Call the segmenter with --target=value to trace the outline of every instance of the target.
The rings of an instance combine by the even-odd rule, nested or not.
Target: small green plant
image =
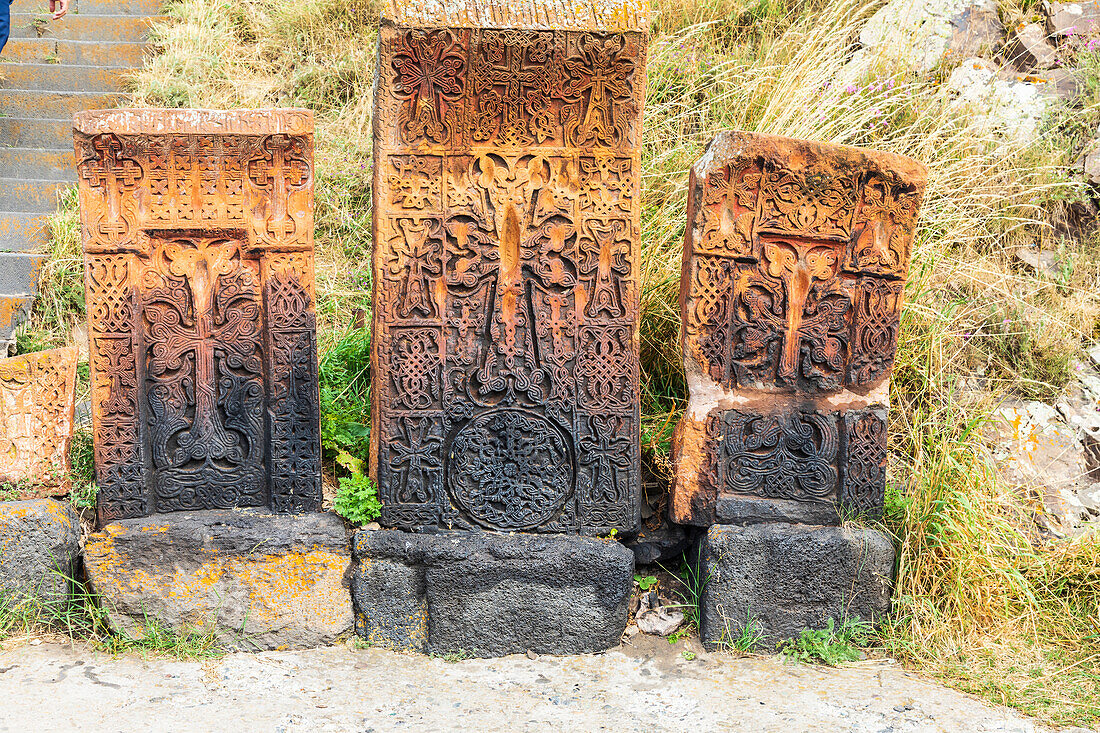
[[[337,514],[357,525],[364,525],[380,516],[381,508],[376,483],[362,472],[362,460],[349,456],[345,461],[355,466],[351,476],[339,478],[339,489],[334,500],[334,508]]]
[[[746,614],[745,623],[735,635],[728,619],[719,606],[719,614],[725,627],[718,645],[721,649],[738,651],[746,654],[755,652],[764,635],[762,625],[758,617],[750,611]]]
[[[683,638],[690,637],[691,633],[691,626],[685,626],[666,637],[667,640],[670,645],[674,645],[683,639]]]
[[[686,650],[681,651],[681,656],[684,660],[689,661],[693,661],[696,657],[696,653]]]
[[[648,591],[657,585],[658,581],[657,577],[652,575],[644,576],[635,574],[634,579],[642,591]]]
[[[449,663],[456,663],[460,661],[473,658],[473,655],[465,650],[459,649],[459,650],[442,654],[434,653],[430,655],[434,658],[437,658]]]
[[[781,643],[779,650],[785,661],[793,663],[813,663],[817,662],[830,666],[858,660],[861,655],[860,647],[866,645],[873,629],[870,624],[857,618],[847,619],[837,628],[833,618],[829,618],[825,629],[803,629],[798,638]]]

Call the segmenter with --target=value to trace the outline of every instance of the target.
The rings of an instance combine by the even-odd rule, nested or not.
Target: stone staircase
[[[73,113],[82,110],[117,106],[127,98],[122,92],[125,72],[142,65],[145,34],[157,15],[161,0],[73,0],[69,14],[59,21],[50,20],[46,0],[16,0],[12,6],[11,39],[0,56],[0,353],[5,347],[35,298],[37,277],[47,239],[46,222],[57,207],[58,195],[76,181],[71,129]]]

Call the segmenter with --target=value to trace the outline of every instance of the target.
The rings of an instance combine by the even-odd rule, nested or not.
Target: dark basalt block
[[[542,654],[571,654],[600,651],[617,645],[626,626],[634,566],[634,555],[617,542],[582,537],[470,532],[411,534],[395,530],[358,530],[354,542],[355,569],[352,584],[357,634],[374,643],[400,649],[431,653],[465,652],[487,657],[532,651]]]
[[[708,579],[702,595],[700,627],[703,644],[711,649],[734,642],[751,623],[761,635],[759,649],[772,650],[778,641],[797,637],[804,628],[822,629],[832,617],[838,626],[848,617],[873,622],[889,612],[896,551],[890,539],[882,533],[868,528],[825,527],[779,523],[746,526],[713,525],[699,543],[700,576]]]

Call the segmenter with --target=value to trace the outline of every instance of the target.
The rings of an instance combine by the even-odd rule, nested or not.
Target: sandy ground
[[[704,654],[693,640],[673,647],[662,639],[636,636],[634,642],[600,655],[455,661],[344,646],[304,651],[233,654],[219,659],[191,662],[126,656],[113,657],[56,639],[12,643],[0,653],[0,731],[286,731],[550,731],[557,733],[576,731],[752,731],[756,732],[827,731],[902,733],[921,731],[1044,731],[1029,720],[925,680],[889,662],[868,660],[839,670],[786,664],[775,658]],[[688,661],[680,652],[693,649],[698,656]]]

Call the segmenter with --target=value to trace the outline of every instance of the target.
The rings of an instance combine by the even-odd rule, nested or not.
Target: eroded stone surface
[[[371,642],[398,649],[435,653],[466,652],[480,656],[494,656],[531,651],[542,654],[572,654],[604,650],[617,645],[626,626],[634,566],[633,554],[617,542],[582,537],[476,532],[407,533],[397,530],[363,530],[356,532],[354,550],[357,565],[353,582],[357,633]]]
[[[33,353],[0,360],[0,481],[17,484],[16,490],[24,499],[68,490],[69,451],[74,421],[77,349],[71,347]]]
[[[176,510],[261,506],[292,512],[318,509],[321,503],[316,346],[313,289],[313,208],[312,115],[302,110],[201,111],[197,110],[121,110],[77,114],[74,133],[78,164],[89,330],[93,412],[100,522]]]
[[[714,524],[700,541],[701,577],[710,579],[702,591],[700,628],[702,641],[709,648],[733,643],[749,625],[760,638],[759,650],[771,650],[779,640],[797,637],[804,628],[823,629],[831,617],[838,627],[845,619],[857,618],[870,623],[889,612],[895,552],[892,541],[881,532],[864,528],[825,527],[776,523],[741,527]]]
[[[640,131],[648,21],[643,6],[629,0],[606,3],[393,3],[381,25],[375,108],[373,473],[379,482],[383,524],[406,529],[430,526],[572,532],[630,531],[637,527],[639,507],[638,306]]]
[[[674,440],[675,479],[671,514],[677,521],[701,525],[776,520],[834,524],[845,513],[874,514],[881,510],[885,485],[886,412],[904,282],[908,270],[912,238],[926,178],[926,167],[910,159],[877,152],[747,133],[720,133],[692,170],[681,293],[684,356],[690,399]]]
[[[342,520],[333,514],[318,513],[290,516],[255,510],[217,510],[158,515],[114,522],[87,538],[85,564],[90,585],[102,598],[113,626],[133,636],[141,636],[150,618],[181,634],[213,628],[226,645],[242,649],[306,648],[330,643],[352,630],[353,617],[347,576],[350,565],[350,546]]]
[[[80,526],[78,517],[69,504],[49,499],[28,501],[0,502],[0,594],[6,601],[15,602],[30,598],[52,604],[63,604],[67,602],[70,580],[74,575],[74,563],[80,551]]]
[[[1057,38],[1063,38],[1076,35],[1086,35],[1100,27],[1100,4],[1094,0],[1076,3],[1043,2],[1042,7],[1046,20],[1046,28],[1049,34]]]
[[[1047,41],[1047,37],[1043,27],[1036,23],[1030,23],[1021,25],[1013,29],[1010,40],[1004,50],[1004,55],[1021,71],[1049,69],[1055,66],[1057,62],[1057,56],[1055,48]]]

